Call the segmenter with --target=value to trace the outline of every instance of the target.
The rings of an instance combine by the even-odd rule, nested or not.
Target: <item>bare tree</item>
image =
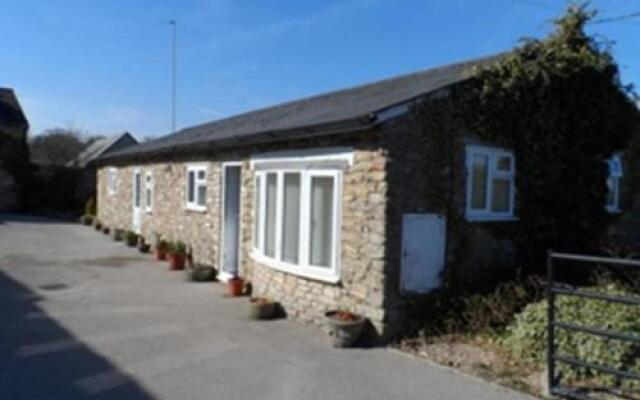
[[[74,129],[56,128],[46,130],[39,135],[32,137],[29,144],[31,154],[31,158],[34,163],[50,165],[64,165],[85,148],[86,144],[82,139],[80,132]]]

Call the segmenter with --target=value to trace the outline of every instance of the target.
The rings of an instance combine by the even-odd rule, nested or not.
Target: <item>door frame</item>
[[[226,169],[230,167],[238,167],[240,170],[238,186],[239,192],[238,200],[239,204],[238,209],[238,226],[237,269],[239,273],[242,256],[242,229],[243,231],[242,220],[243,211],[242,204],[242,196],[243,192],[242,187],[242,173],[243,161],[230,161],[221,163],[220,176],[221,181],[220,188],[220,205],[219,248],[219,265],[218,280],[222,282],[226,282],[233,277],[232,275],[223,270],[225,245],[224,240],[224,236],[226,204],[226,178]]]
[[[138,167],[133,168],[132,177],[132,221],[131,219],[132,230],[139,234],[141,233],[142,223],[142,196],[141,192],[142,186],[142,170]],[[136,176],[139,176],[138,186],[136,189]],[[139,204],[136,208],[136,194],[139,200]],[[134,221],[137,219],[138,222],[137,227]]]
[[[411,218],[415,218],[431,220],[439,220],[443,223],[444,229],[443,238],[442,253],[441,257],[443,261],[442,272],[446,266],[448,241],[447,238],[447,217],[441,214],[429,213],[404,213],[402,219],[402,228],[401,233],[402,237],[401,241],[400,256],[401,261],[399,275],[399,293],[406,295],[420,294],[424,292],[420,292],[406,291],[404,283],[404,275],[407,270],[405,264],[406,256],[405,258],[406,237],[404,228],[407,219]],[[433,288],[423,293],[428,293],[436,289]],[[440,282],[440,286],[442,286],[442,276]]]

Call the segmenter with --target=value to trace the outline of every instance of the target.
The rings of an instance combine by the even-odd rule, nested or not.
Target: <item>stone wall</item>
[[[19,206],[19,199],[18,188],[14,178],[6,169],[0,167],[0,212],[4,212],[15,211]]]
[[[281,303],[290,318],[320,324],[326,311],[337,308],[346,309],[368,317],[379,333],[385,334],[389,330],[384,311],[385,251],[385,228],[387,185],[386,178],[386,152],[375,145],[377,139],[370,134],[365,140],[340,141],[332,140],[317,141],[314,146],[297,144],[298,147],[330,147],[348,144],[354,148],[354,164],[343,172],[341,237],[340,246],[340,281],[335,285],[276,270],[257,261],[252,257],[253,233],[254,174],[249,165],[250,156],[249,152],[217,155],[207,158],[208,171],[207,212],[196,212],[185,209],[185,178],[187,162],[154,163],[137,166],[141,170],[143,186],[145,173],[152,170],[155,183],[153,209],[151,213],[143,213],[141,234],[152,239],[154,232],[171,239],[181,239],[193,248],[194,262],[218,266],[219,255],[221,187],[221,162],[225,159],[242,160],[240,274],[250,281],[256,295],[267,296]],[[98,218],[107,226],[130,230],[132,223],[132,181],[134,166],[118,167],[118,193],[111,195],[107,193],[107,165],[98,169]],[[251,153],[296,148],[289,144],[285,146],[274,146],[252,149]],[[142,200],[144,206],[144,189]]]
[[[191,252],[194,262],[209,265],[217,265],[218,255],[220,187],[220,163],[210,162],[202,163],[207,165],[207,209],[203,211],[190,210],[185,207],[186,191],[186,171],[188,163],[175,162],[163,164],[150,164],[118,168],[118,181],[116,194],[109,194],[107,188],[107,168],[98,169],[98,219],[109,227],[131,230],[133,217],[133,171],[139,169],[141,176],[141,200],[142,206],[141,233],[149,243],[154,243],[156,233],[169,240],[181,240],[186,243]],[[147,172],[151,172],[154,186],[152,208],[149,213],[145,208],[145,177]]]

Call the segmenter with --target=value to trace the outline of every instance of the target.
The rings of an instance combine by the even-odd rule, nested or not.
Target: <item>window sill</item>
[[[152,209],[146,209],[145,212],[147,214],[151,214],[153,213]]]
[[[337,275],[330,272],[324,273],[319,273],[312,270],[308,267],[302,267],[275,260],[271,258],[258,253],[254,249],[251,253],[251,256],[254,261],[273,269],[303,278],[310,279],[323,282],[323,283],[336,284],[340,283],[340,277]]]
[[[185,208],[185,210],[195,212],[201,213],[205,213],[207,210],[207,208],[203,206],[199,206],[187,205]]]
[[[619,214],[623,211],[621,209],[617,208],[610,207],[606,207],[606,211],[611,214]]]
[[[518,216],[510,216],[492,215],[488,214],[482,215],[470,215],[466,214],[466,220],[469,222],[513,222],[518,221]]]

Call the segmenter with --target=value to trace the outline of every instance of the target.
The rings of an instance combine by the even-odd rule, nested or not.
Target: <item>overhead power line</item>
[[[598,19],[593,21],[592,24],[597,24],[613,22],[621,21],[640,17],[640,11],[636,12],[635,12],[618,16],[615,17],[605,18]]]

